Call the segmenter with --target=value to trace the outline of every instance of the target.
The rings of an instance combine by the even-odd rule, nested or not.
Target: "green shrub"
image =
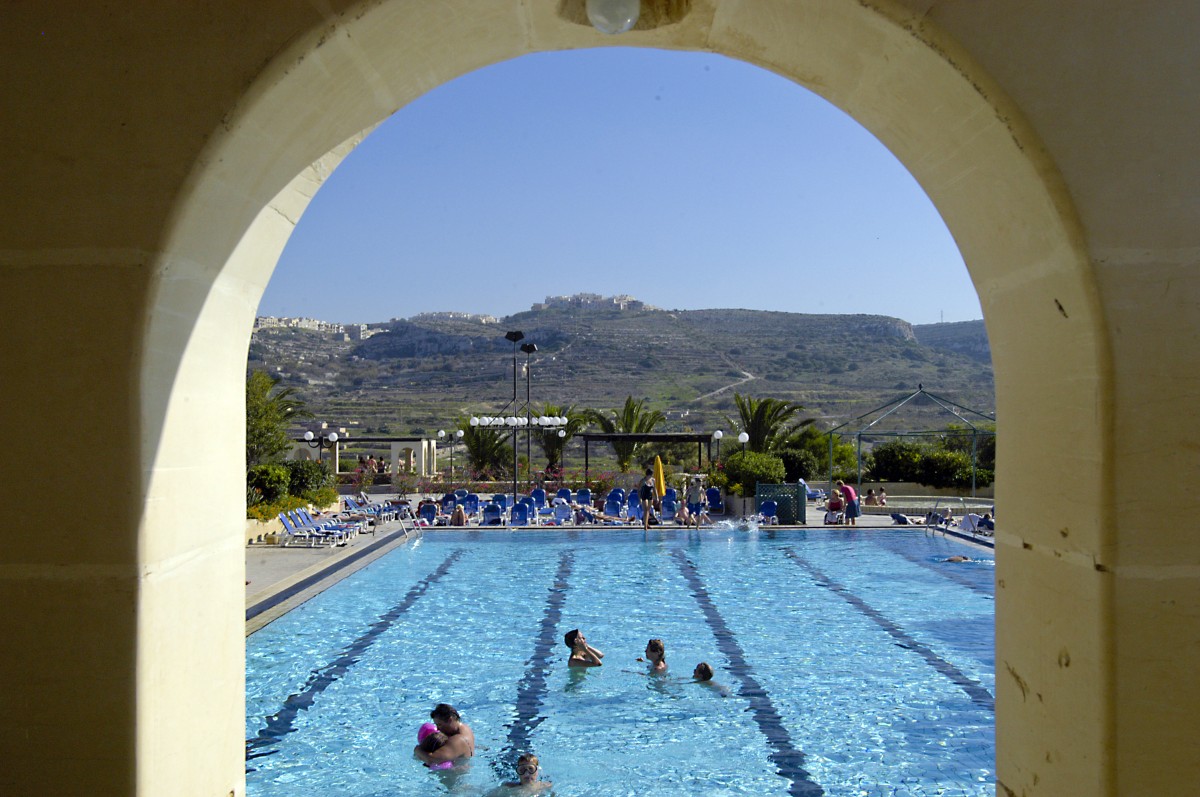
[[[794,448],[787,448],[776,452],[784,464],[786,473],[785,481],[793,483],[802,479],[806,481],[816,478],[819,474],[819,463],[812,453],[807,450]]]
[[[292,460],[285,463],[289,473],[288,493],[293,496],[298,496],[302,497],[333,485],[333,477],[325,463],[312,460]]]
[[[299,497],[317,507],[327,507],[339,501],[339,494],[334,486],[329,485],[306,493]]]
[[[774,484],[782,483],[787,475],[783,461],[778,456],[750,451],[743,452],[739,451],[729,456],[726,461],[724,470],[730,487],[739,495],[749,497],[755,494],[756,484],[760,482]]]
[[[279,513],[307,506],[308,501],[298,497],[286,495],[274,501],[263,501],[252,506],[247,509],[247,518],[262,521],[268,521],[274,519]]]
[[[247,474],[247,483],[250,488],[257,491],[263,501],[268,502],[276,501],[288,494],[290,475],[288,468],[279,464],[264,464],[251,467]]]
[[[872,453],[873,457],[872,478],[878,481],[891,482],[919,482],[922,471],[922,462],[928,448],[919,444],[900,441],[893,441],[875,446]]]
[[[970,457],[959,452],[943,451],[930,451],[921,458],[917,482],[922,485],[936,488],[959,487],[970,487],[971,462]]]

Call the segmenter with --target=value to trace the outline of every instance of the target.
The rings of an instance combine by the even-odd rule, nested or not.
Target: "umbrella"
[[[655,487],[657,494],[660,499],[665,496],[666,486],[663,465],[660,456],[656,455],[654,463],[654,471]]]

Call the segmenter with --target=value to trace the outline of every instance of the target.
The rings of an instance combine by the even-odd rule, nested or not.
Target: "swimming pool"
[[[247,790],[254,797],[417,795],[448,792],[482,793],[515,776],[513,765],[519,752],[536,752],[558,795],[994,795],[994,730],[993,575],[991,554],[913,529],[741,531],[434,531],[380,559],[247,639]],[[411,758],[417,728],[439,701],[454,704],[477,735],[477,754],[465,771],[436,775]],[[603,668],[568,670],[562,636],[575,627],[606,654]],[[664,638],[670,672],[652,678],[636,660],[650,638]],[[693,666],[708,661],[730,696],[689,681]],[[941,560],[964,552],[983,561],[952,565]]]

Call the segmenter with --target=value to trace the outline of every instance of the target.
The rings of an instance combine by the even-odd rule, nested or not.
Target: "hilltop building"
[[[602,296],[598,294],[588,293],[580,293],[568,296],[547,296],[544,302],[531,305],[532,310],[544,310],[550,308],[613,308],[624,310],[659,309],[645,303],[629,295]]]

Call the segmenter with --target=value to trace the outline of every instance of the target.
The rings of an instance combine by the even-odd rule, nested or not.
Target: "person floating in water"
[[[969,557],[962,555],[955,555],[942,560],[943,562],[952,563],[957,563],[972,562],[973,560]]]
[[[665,658],[665,645],[662,639],[655,638],[648,641],[645,651],[645,658],[640,657],[637,659],[640,663],[644,661],[650,663],[649,672],[652,674],[666,672],[668,668]]]
[[[520,788],[529,793],[536,793],[552,788],[552,782],[539,780],[540,767],[538,756],[530,754],[523,754],[518,759],[516,767],[518,778],[518,782],[505,782],[502,786],[512,789]]]
[[[713,668],[706,662],[701,662],[694,667],[693,678],[694,681],[714,690],[723,697],[730,697],[730,690],[726,687],[712,680],[714,675]]]
[[[414,756],[432,767],[448,762],[473,756],[475,751],[475,738],[471,727],[462,722],[458,711],[450,704],[440,703],[431,711],[430,716],[436,726],[436,730],[446,736],[446,742],[430,752],[423,751],[421,743],[414,748]]]
[[[584,634],[577,628],[564,635],[564,643],[572,650],[568,660],[568,667],[585,667],[602,666],[603,653],[587,644]]]

